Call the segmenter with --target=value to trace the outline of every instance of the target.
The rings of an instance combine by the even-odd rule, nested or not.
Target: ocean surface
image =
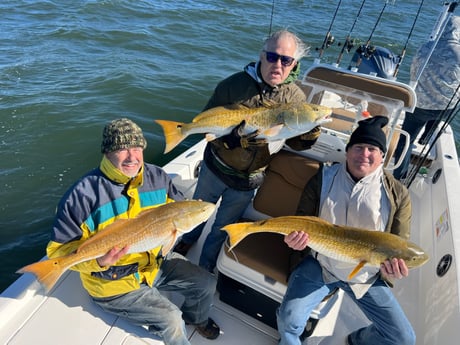
[[[257,59],[263,41],[270,31],[286,28],[296,33],[311,46],[310,56],[302,61],[302,74],[318,54],[328,30],[335,38],[335,43],[323,51],[321,62],[335,62],[348,33],[361,44],[367,42],[388,48],[396,54],[402,53],[420,4],[418,0],[385,1],[367,0],[355,22],[361,1],[343,0],[336,11],[339,1],[263,0],[186,0],[170,1],[148,0],[90,1],[68,0],[43,1],[37,0],[1,0],[0,8],[0,292],[20,276],[14,272],[25,265],[38,260],[44,255],[56,206],[60,198],[69,186],[88,170],[98,165],[101,158],[100,147],[102,127],[110,120],[124,116],[131,118],[144,129],[148,142],[144,160],[162,165],[198,141],[200,137],[190,137],[168,155],[163,155],[164,141],[160,127],[152,121],[156,118],[188,121],[199,113],[219,81]],[[428,38],[442,8],[442,1],[426,0],[406,48],[397,80],[407,82],[411,58],[420,44]],[[341,67],[347,67],[352,55],[345,53],[341,62]],[[384,7],[381,19],[376,20]],[[453,128],[458,132],[458,121]]]

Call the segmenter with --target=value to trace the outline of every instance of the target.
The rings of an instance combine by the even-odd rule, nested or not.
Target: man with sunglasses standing
[[[243,135],[244,121],[229,134],[208,143],[204,155],[204,159],[193,198],[215,203],[222,198],[211,230],[204,243],[199,265],[211,272],[214,270],[220,249],[227,236],[225,232],[220,230],[223,226],[238,221],[254,194],[254,190],[260,186],[264,177],[264,171],[270,160],[271,153],[266,140],[256,138],[257,132]],[[284,29],[273,34],[264,42],[259,61],[248,64],[243,71],[234,74],[220,82],[215,89],[204,110],[219,106],[243,105],[252,108],[279,103],[301,102],[307,100],[304,92],[295,84],[300,70],[299,60],[308,53],[308,47],[294,34]],[[310,132],[285,141],[294,150],[307,150],[314,144],[320,133],[319,126]],[[182,238],[174,250],[185,255],[201,234],[205,224],[202,224]],[[277,150],[283,146],[281,142]]]

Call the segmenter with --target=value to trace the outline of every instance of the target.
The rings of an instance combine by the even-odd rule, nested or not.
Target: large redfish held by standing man
[[[184,123],[166,120],[155,120],[162,128],[164,133],[166,144],[164,153],[169,152],[188,136],[192,134],[207,133],[206,137],[208,141],[230,133],[233,128],[238,125],[244,120],[246,124],[244,134],[248,134],[258,130],[259,134],[256,138],[265,138],[269,143],[283,139],[288,139],[310,131],[317,126],[330,121],[329,117],[332,113],[332,109],[328,107],[304,102],[296,102],[294,103],[285,103],[270,105],[265,107],[251,108],[242,105],[222,106],[209,109],[199,114],[193,119],[191,123]]]

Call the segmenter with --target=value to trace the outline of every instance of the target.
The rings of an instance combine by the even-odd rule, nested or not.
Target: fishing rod
[[[360,65],[362,60],[361,56],[369,57],[370,56],[374,53],[374,51],[373,47],[370,47],[370,43],[374,33],[381,19],[384,12],[389,1],[390,0],[386,0],[382,9],[377,19],[375,24],[365,45],[360,46],[357,51],[359,55],[358,54],[358,59],[354,67],[356,68]]]
[[[430,152],[435,145],[438,140],[445,131],[448,126],[452,123],[453,119],[457,116],[460,111],[460,99],[457,95],[459,94],[460,87],[460,83],[459,83],[456,90],[452,96],[444,110],[439,114],[437,121],[437,125],[433,125],[430,130],[426,137],[427,138],[426,142],[423,147],[416,163],[409,173],[405,180],[407,188],[409,188],[418,173],[426,161]],[[434,138],[430,144],[430,139],[433,135],[437,128],[439,124],[444,118],[444,122]],[[456,97],[457,99],[454,107],[450,107],[451,104]]]
[[[402,62],[405,56],[406,51],[407,49],[408,43],[411,37],[416,23],[421,12],[421,9],[423,5],[424,1],[425,0],[422,0],[419,7],[408,36],[402,51],[399,57],[399,61],[396,65],[395,70],[393,74],[394,79],[397,75]]]
[[[453,13],[459,2],[455,1],[456,2],[446,3],[444,4],[444,8],[441,12],[436,23],[434,28],[430,36],[430,40],[428,40],[433,42],[430,50],[427,55],[423,63],[419,68],[416,75],[415,79],[410,81],[410,85],[415,89],[416,86],[419,80],[421,75],[426,67],[441,36],[444,31],[446,25]]]
[[[337,66],[340,64],[345,49],[347,49],[347,52],[350,52],[351,48],[353,48],[354,44],[352,39],[351,41],[351,34],[356,24],[361,13],[363,7],[366,1],[366,0],[361,1],[361,5],[353,23],[352,26],[345,39],[345,41],[340,52],[336,62]]]
[[[270,20],[270,24],[269,29],[268,36],[269,38],[272,32],[272,27],[274,14],[275,6],[275,0],[273,0],[272,3],[271,15]]]
[[[336,17],[341,4],[342,0],[339,0],[339,1],[334,14],[328,30],[324,39],[321,47],[319,51],[319,54],[318,59],[320,59],[322,57],[324,50],[328,47],[334,42],[334,38],[331,34],[331,29]]]
[[[423,134],[425,140],[421,151],[417,160],[408,174],[405,180],[406,186],[409,187],[412,183],[427,159],[429,154],[439,138],[457,115],[460,110],[460,99],[458,95],[460,91],[460,82],[445,108],[438,116],[435,124],[432,125],[428,132]],[[459,2],[455,1],[450,3],[444,3],[444,7],[437,20],[431,34],[428,42],[432,42],[429,53],[427,53],[422,65],[417,72],[415,79],[410,82],[411,86],[415,89],[421,76],[427,65],[442,35],[449,20],[457,6]],[[440,129],[438,130],[438,126],[441,121],[444,121]],[[456,97],[457,99],[453,108],[451,105]],[[438,131],[433,140],[431,140],[436,130]]]

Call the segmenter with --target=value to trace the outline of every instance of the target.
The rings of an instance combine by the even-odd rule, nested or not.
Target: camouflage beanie
[[[147,143],[140,127],[132,121],[126,118],[113,120],[104,127],[101,147],[101,151],[103,154],[116,151],[122,149],[141,147],[144,149],[147,147]]]

